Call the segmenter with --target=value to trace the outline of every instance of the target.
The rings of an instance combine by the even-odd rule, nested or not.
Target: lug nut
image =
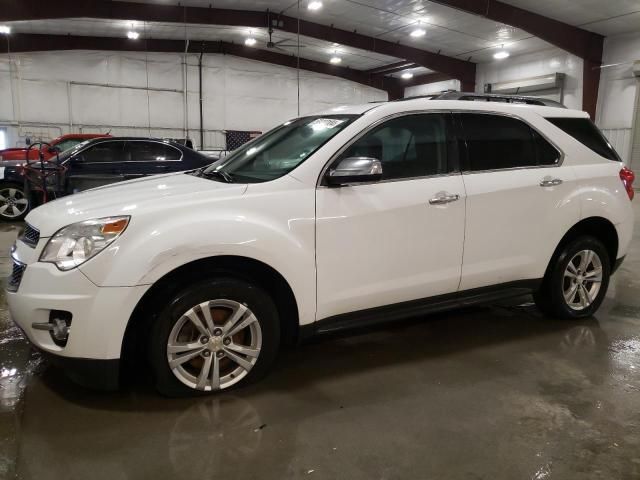
[[[209,342],[209,338],[205,336],[203,336],[200,338],[200,342],[203,344],[207,344],[205,343]]]
[[[211,354],[212,353],[208,350],[206,350],[201,354],[205,357],[209,357]]]
[[[225,338],[223,341],[224,345],[229,345],[231,342],[232,341],[228,338]]]
[[[223,335],[222,334],[222,330],[220,329],[215,329],[214,331],[214,335],[217,336]]]
[[[220,352],[217,352],[217,357],[219,358],[223,357],[224,353],[222,351],[218,351]]]

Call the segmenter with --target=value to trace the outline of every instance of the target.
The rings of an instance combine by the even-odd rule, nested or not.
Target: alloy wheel
[[[169,367],[177,379],[188,387],[203,391],[212,391],[228,388],[243,379],[251,370],[258,359],[262,345],[262,330],[257,318],[247,306],[233,300],[219,299],[201,303],[191,308],[180,317],[170,332],[167,343],[167,359]]]
[[[600,290],[603,278],[603,271],[601,259],[595,251],[591,250],[581,250],[574,255],[567,265],[563,277],[563,292],[566,303],[572,310],[579,311],[588,308],[595,300]]]
[[[28,200],[22,191],[16,188],[4,188],[0,190],[0,216],[7,218],[17,218],[25,213],[29,206],[29,202]]]

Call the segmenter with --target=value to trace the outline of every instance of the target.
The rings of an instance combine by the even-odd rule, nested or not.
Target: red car
[[[54,156],[58,152],[62,152],[86,140],[101,137],[111,137],[107,134],[100,134],[89,133],[85,134],[69,134],[60,136],[48,142],[52,147],[43,149],[44,159],[47,160]],[[0,150],[0,160],[26,160],[27,148],[9,148],[4,150]],[[38,153],[39,149],[35,147],[29,152],[29,159],[34,160],[39,160]]]

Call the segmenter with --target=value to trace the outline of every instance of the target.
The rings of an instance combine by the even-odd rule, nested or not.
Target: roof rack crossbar
[[[504,95],[485,93],[462,92],[452,91],[447,91],[439,94],[423,95],[411,97],[407,97],[396,101],[424,98],[434,100],[452,100],[475,101],[481,101],[507,103],[523,104],[561,108],[567,108],[562,103],[553,100],[537,97],[514,95]]]

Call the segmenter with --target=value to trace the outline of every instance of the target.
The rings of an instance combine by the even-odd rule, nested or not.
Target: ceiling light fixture
[[[140,34],[137,32],[134,31],[130,31],[127,33],[127,37],[132,40],[135,40],[139,38]]]
[[[11,30],[11,27],[3,25],[0,25],[0,34],[4,34],[6,35],[10,34]]]
[[[321,9],[323,5],[321,1],[310,1],[307,6],[308,10],[316,11],[317,10]]]
[[[342,60],[341,57],[336,56],[332,56],[330,59],[330,63],[333,64],[337,64],[341,63]]]
[[[409,72],[404,72],[403,74],[402,72],[401,78],[405,79],[406,80],[413,78],[413,73]]]
[[[245,43],[246,46],[254,46],[257,42],[257,40],[256,39],[252,37],[247,37],[249,38],[246,38],[244,43]]]
[[[505,50],[500,50],[493,55],[495,59],[501,60],[502,59],[508,58],[510,55],[510,53]]]
[[[418,38],[423,36],[427,33],[426,32],[424,29],[420,28],[416,28],[410,32],[410,36],[416,38]]]

